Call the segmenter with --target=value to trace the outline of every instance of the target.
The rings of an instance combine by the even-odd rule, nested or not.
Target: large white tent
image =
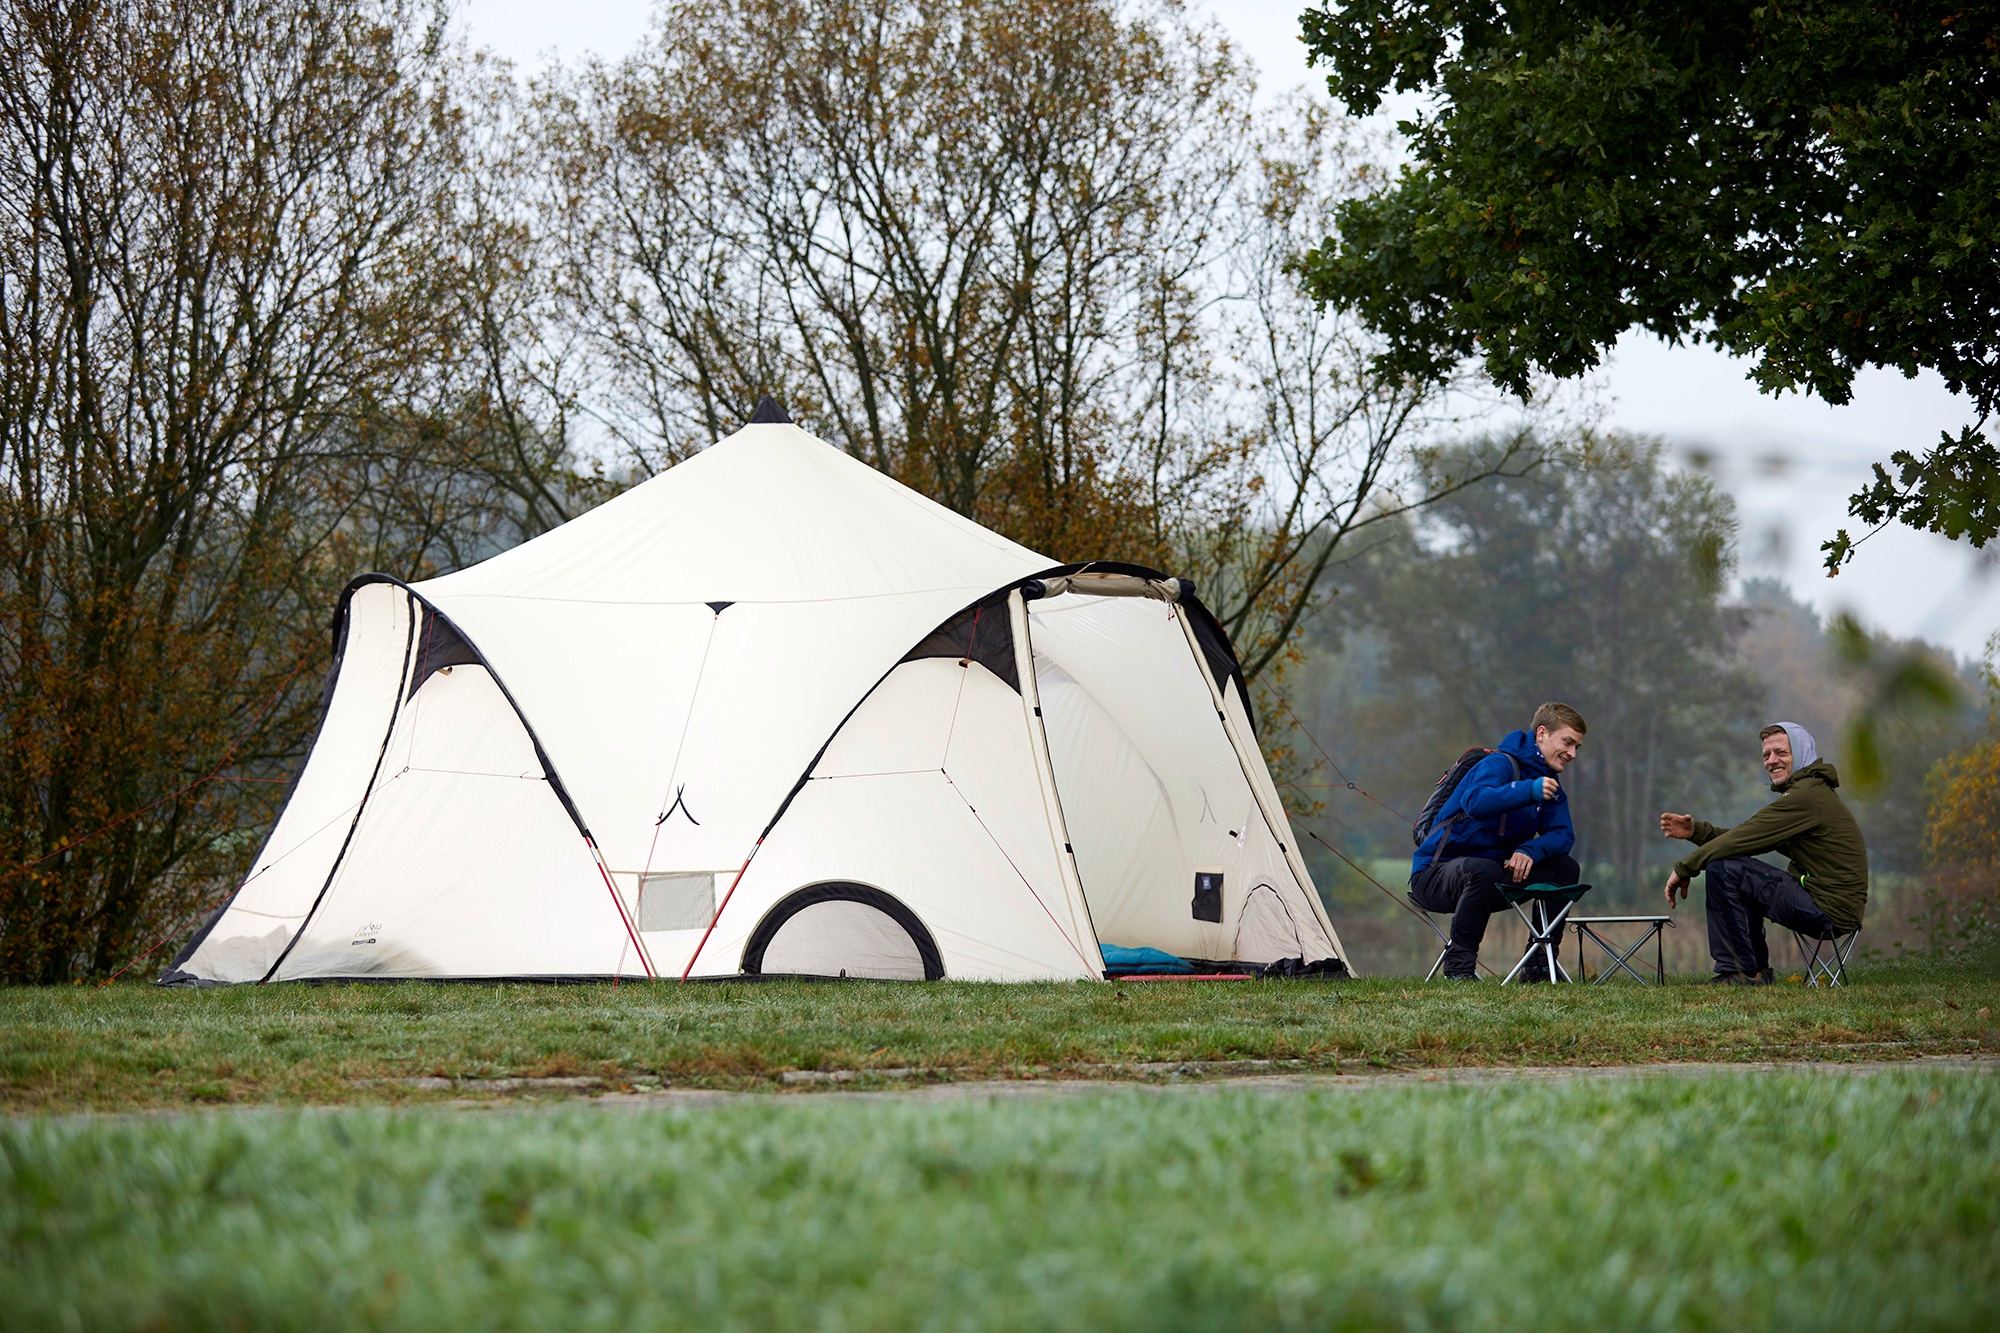
[[[768,402],[741,432],[554,531],[463,571],[413,585],[365,574],[345,591],[322,725],[268,841],[241,887],[174,962],[167,983],[229,983],[338,978],[549,978],[804,975],[1015,980],[1103,977],[1101,942],[1223,962],[1345,959],[1257,747],[1233,651],[1189,584],[1124,565],[1060,566],[944,508],[790,424]]]

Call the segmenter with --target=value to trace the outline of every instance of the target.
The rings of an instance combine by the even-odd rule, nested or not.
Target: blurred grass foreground
[[[1978,1328],[2000,1320],[2000,1085],[1989,1072],[1903,1072],[1619,1076],[1464,1087],[1341,1085],[1314,1092],[1104,1090],[1073,1097],[892,1101],[816,1095],[650,1115],[583,1109],[505,1115],[409,1110],[17,1121],[0,1126],[0,1307],[9,1328],[270,1327],[1380,1328]]]

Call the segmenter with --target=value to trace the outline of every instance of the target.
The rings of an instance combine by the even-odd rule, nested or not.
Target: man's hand
[[[1545,802],[1554,800],[1559,789],[1559,784],[1554,777],[1545,776],[1541,780],[1541,800]]]
[[[1671,872],[1665,887],[1665,895],[1670,912],[1674,910],[1677,892],[1683,900],[1686,896],[1690,882],[1676,871]]]
[[[1523,852],[1517,851],[1510,856],[1505,864],[1511,875],[1512,881],[1516,883],[1523,882],[1532,870],[1534,863],[1533,859]]]
[[[1692,838],[1694,834],[1694,816],[1663,814],[1660,818],[1660,836],[1664,838]]]

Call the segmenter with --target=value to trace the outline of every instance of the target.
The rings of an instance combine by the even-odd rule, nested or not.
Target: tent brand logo
[[[1194,874],[1195,885],[1192,906],[1192,919],[1219,923],[1222,919],[1222,894],[1224,875],[1221,870],[1196,870]]]
[[[382,927],[380,923],[370,923],[354,929],[350,947],[376,944]]]

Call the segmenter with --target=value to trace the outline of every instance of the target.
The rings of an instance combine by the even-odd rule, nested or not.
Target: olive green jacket
[[[1860,828],[1837,794],[1838,774],[1831,764],[1819,759],[1774,788],[1780,797],[1732,829],[1696,820],[1691,839],[1698,848],[1673,867],[1684,878],[1693,879],[1712,861],[1776,851],[1790,858],[1790,868],[1822,912],[1839,928],[1852,931],[1861,925],[1869,884],[1867,852]]]

